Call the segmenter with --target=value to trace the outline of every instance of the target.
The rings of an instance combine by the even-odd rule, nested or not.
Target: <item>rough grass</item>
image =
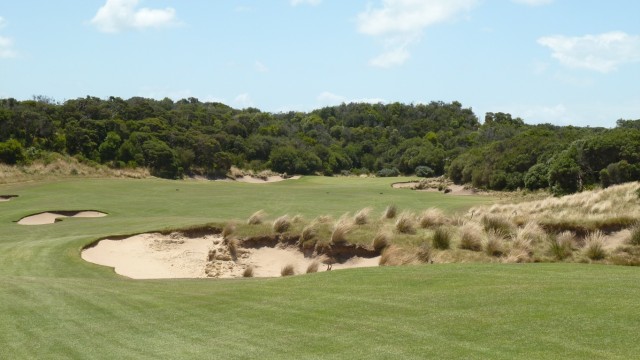
[[[479,224],[470,222],[463,225],[460,229],[460,240],[459,245],[460,249],[475,251],[482,251],[483,231]]]
[[[446,217],[442,210],[435,208],[431,208],[422,212],[419,217],[419,221],[420,227],[425,228],[429,228],[438,227],[444,225],[447,221]]]
[[[306,273],[315,273],[318,271],[320,263],[317,261],[313,261],[313,262],[309,264],[306,270]]]
[[[288,215],[284,215],[280,217],[279,217],[275,220],[274,221],[272,227],[274,232],[279,233],[283,233],[290,229],[291,225],[291,220]]]
[[[290,276],[295,275],[295,269],[293,265],[289,264],[288,264],[281,269],[281,276],[285,277],[286,276]]]
[[[369,217],[372,210],[373,209],[369,207],[359,210],[354,216],[354,224],[359,225],[364,225],[368,223],[369,221]]]
[[[583,250],[584,254],[588,259],[596,261],[605,259],[607,255],[605,248],[604,236],[602,232],[596,231],[588,236],[585,240],[585,245]]]
[[[446,250],[450,248],[451,244],[451,235],[450,231],[446,228],[441,226],[435,229],[432,239],[432,246],[436,249],[442,250]]]
[[[631,230],[630,236],[628,240],[627,241],[630,245],[639,246],[640,246],[640,224],[636,223]]]
[[[387,206],[383,214],[383,218],[390,219],[392,219],[396,217],[397,213],[397,206],[394,204]]]
[[[263,210],[258,210],[250,216],[247,222],[250,225],[258,225],[263,223],[266,216],[266,212]]]
[[[331,242],[335,244],[342,244],[348,242],[347,236],[353,229],[353,224],[347,216],[342,216],[335,224],[331,236]]]
[[[372,242],[372,246],[376,252],[381,252],[391,244],[392,238],[392,234],[387,231],[379,231],[375,236]]]
[[[399,215],[396,221],[395,226],[396,230],[400,233],[407,234],[416,234],[416,226],[413,214],[405,211]]]

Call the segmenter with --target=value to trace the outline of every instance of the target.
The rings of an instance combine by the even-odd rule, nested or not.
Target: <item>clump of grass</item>
[[[232,222],[225,224],[224,228],[223,226],[222,234],[221,234],[224,239],[228,239],[236,230],[236,224]]]
[[[516,239],[521,239],[531,244],[536,244],[541,242],[547,236],[546,232],[536,223],[532,221],[526,223],[524,227],[517,230],[516,235]]]
[[[273,224],[273,228],[274,232],[279,233],[283,233],[287,231],[291,226],[291,221],[288,215],[284,215],[274,220]]]
[[[478,252],[482,250],[482,239],[483,241],[482,231],[481,227],[475,223],[468,223],[463,225],[460,229],[460,240],[459,247],[462,249],[474,251]]]
[[[332,221],[332,217],[328,215],[322,215],[320,216],[319,216],[313,221],[321,224],[324,223],[329,223]]]
[[[628,242],[630,245],[639,246],[640,244],[640,223],[637,223],[632,227],[629,239],[628,238]]]
[[[300,242],[304,243],[314,239],[317,235],[317,230],[314,225],[315,224],[310,224],[303,228],[300,238]]]
[[[600,260],[605,259],[607,255],[606,251],[604,247],[604,234],[600,231],[595,231],[587,236],[585,243],[584,251],[584,255],[588,258],[592,260]]]
[[[379,265],[382,266],[394,266],[403,265],[411,263],[415,261],[415,255],[409,255],[402,249],[393,245],[391,245],[384,250],[380,258]]]
[[[334,226],[333,231],[331,237],[331,242],[335,244],[342,244],[347,242],[347,234],[353,230],[353,226],[351,222],[344,216],[338,220]]]
[[[396,217],[397,213],[397,206],[394,204],[387,206],[383,214],[383,217],[387,219],[392,219]]]
[[[551,237],[549,247],[549,252],[555,259],[559,260],[563,260],[571,256],[573,250],[572,246],[574,239],[574,235],[570,232],[566,231],[562,233],[555,236]]]
[[[368,207],[364,208],[357,212],[354,216],[354,223],[357,225],[364,225],[368,223],[369,221],[369,215],[372,209]]]
[[[501,233],[494,230],[487,231],[487,237],[484,246],[485,253],[490,256],[499,257],[505,254],[504,238]]]
[[[262,224],[266,215],[266,213],[262,210],[258,210],[250,216],[247,222],[250,225],[257,225]]]
[[[292,264],[288,264],[281,269],[281,276],[290,276],[295,275],[295,270],[293,265]]]
[[[293,222],[291,223],[302,223],[304,220],[303,216],[300,214],[298,214],[294,216],[291,221]]]
[[[306,270],[306,273],[315,273],[318,271],[320,263],[317,261],[313,261],[313,262],[309,264]]]
[[[485,215],[482,219],[482,223],[484,228],[486,232],[493,231],[502,234],[502,237],[508,237],[513,231],[513,226],[509,220],[505,217],[496,215]]]
[[[237,259],[238,251],[238,240],[236,239],[230,239],[229,241],[228,239],[227,245],[229,252],[233,260]]]
[[[377,252],[381,252],[391,244],[391,240],[392,236],[389,232],[383,231],[379,231],[375,236],[373,240],[372,245],[375,251]]]
[[[421,262],[426,263],[431,262],[432,254],[432,250],[430,246],[425,242],[423,242],[418,248],[416,254],[416,258]]]
[[[253,277],[254,275],[254,267],[250,265],[246,268],[245,269],[243,273],[243,277],[248,278]]]
[[[450,248],[451,239],[451,235],[449,231],[444,227],[440,226],[435,229],[432,239],[432,246],[437,249],[441,250],[445,250]]]
[[[401,233],[406,234],[415,234],[416,232],[415,223],[412,214],[408,212],[404,212],[399,215],[395,225],[396,230]]]
[[[425,228],[429,228],[441,226],[446,223],[446,218],[444,214],[440,209],[436,208],[431,208],[426,210],[421,214],[419,219],[420,227]]]

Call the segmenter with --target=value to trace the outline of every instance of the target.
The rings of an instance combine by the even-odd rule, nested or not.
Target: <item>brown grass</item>
[[[344,216],[338,220],[334,226],[333,231],[331,237],[331,242],[335,244],[342,244],[347,242],[347,236],[353,229],[353,224],[348,220],[346,216]]]
[[[250,216],[247,222],[250,225],[257,225],[262,224],[267,214],[262,210],[258,210]]]
[[[499,257],[505,254],[505,247],[503,234],[494,230],[490,230],[487,234],[484,246],[485,253],[490,256]]]
[[[463,225],[460,229],[460,239],[459,248],[467,250],[476,251],[482,251],[483,231],[479,224],[470,222]]]
[[[287,265],[281,269],[281,276],[290,276],[295,275],[295,270],[293,265],[291,264],[289,264]]]
[[[223,227],[222,232],[221,234],[224,239],[228,239],[231,235],[235,233],[237,227],[235,223],[233,222],[229,222]]]
[[[389,232],[385,231],[379,231],[375,236],[373,240],[372,245],[375,251],[377,252],[381,252],[391,244],[392,235]]]
[[[392,219],[396,217],[397,213],[397,206],[393,204],[388,206],[387,206],[383,214],[383,218],[390,219]]]
[[[320,263],[318,261],[314,261],[310,264],[309,264],[306,270],[306,273],[315,273],[318,271]]]
[[[234,239],[229,239],[227,242],[227,246],[230,254],[233,260],[236,260],[238,256],[238,248],[239,244],[237,239],[233,238]]]
[[[372,210],[371,208],[367,207],[368,208],[364,208],[357,212],[354,216],[354,223],[357,225],[364,225],[368,223],[369,221],[369,216]]]
[[[597,231],[590,234],[585,240],[585,245],[583,250],[585,256],[591,260],[602,260],[606,258],[607,254],[605,247],[604,235],[601,231]]]
[[[288,215],[284,215],[274,220],[272,228],[273,228],[274,232],[279,233],[283,233],[290,229],[291,225],[291,221]]]
[[[419,219],[419,223],[421,228],[432,228],[444,225],[447,221],[446,217],[440,209],[436,208],[431,208],[426,210],[420,215]]]
[[[248,278],[250,278],[254,276],[254,267],[250,265],[246,268],[245,269],[243,273],[243,277]]]
[[[446,250],[450,248],[451,240],[451,234],[447,228],[440,226],[435,229],[432,239],[432,246],[437,249],[442,250]]]
[[[399,215],[395,225],[396,230],[400,233],[407,234],[416,234],[416,228],[413,214],[408,212],[404,212]]]
[[[391,245],[385,249],[380,258],[379,265],[382,266],[394,266],[411,264],[417,262],[415,254],[411,254],[405,250],[393,245]]]

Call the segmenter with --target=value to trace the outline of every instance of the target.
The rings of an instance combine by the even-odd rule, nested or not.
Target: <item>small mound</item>
[[[249,268],[252,277],[279,277],[284,267],[291,266],[295,274],[304,274],[311,266],[317,271],[345,269],[350,268],[379,266],[380,256],[374,256],[354,245],[352,249],[346,245],[328,254],[324,253],[313,256],[305,255],[298,247],[279,242],[277,238],[267,242],[271,237],[252,238],[241,241],[225,241],[220,234],[208,233],[195,237],[176,232],[168,235],[157,233],[141,234],[122,239],[104,239],[83,250],[81,256],[86,261],[114,268],[116,273],[134,279],[201,278],[239,278],[244,276]]]
[[[71,217],[76,218],[94,218],[107,216],[107,214],[97,211],[88,210],[84,211],[53,211],[40,213],[28,216],[21,219],[16,223],[23,225],[40,225],[53,224],[63,218]]]
[[[8,201],[12,199],[13,198],[18,197],[18,195],[0,195],[0,202]]]

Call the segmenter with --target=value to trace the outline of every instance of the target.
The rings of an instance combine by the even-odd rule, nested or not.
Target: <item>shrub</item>
[[[385,219],[392,219],[396,217],[397,213],[397,209],[396,205],[392,204],[388,206],[387,207],[383,215]]]
[[[367,224],[369,219],[369,215],[371,211],[371,208],[366,207],[368,208],[364,208],[357,212],[354,216],[354,223],[357,225],[363,225]]]
[[[451,236],[450,232],[446,228],[442,227],[435,228],[434,234],[432,238],[432,244],[434,248],[442,250],[450,249]]]
[[[319,262],[318,261],[314,261],[310,264],[309,264],[306,270],[306,273],[316,273],[318,270],[319,266]]]
[[[431,168],[428,166],[419,166],[415,168],[415,172],[416,176],[421,177],[432,177],[435,175],[435,171]]]
[[[377,252],[381,252],[387,247],[390,245],[392,235],[385,231],[381,231],[376,234],[376,235],[373,240],[373,244],[372,245],[375,251]]]
[[[595,231],[587,236],[584,251],[585,256],[592,260],[601,260],[605,258],[607,254],[604,248],[604,234],[600,231]]]
[[[431,208],[424,211],[420,216],[419,224],[420,222],[420,227],[424,228],[428,228],[440,226],[446,224],[446,218],[444,214],[440,209],[436,208]]]
[[[295,270],[293,265],[292,264],[288,264],[290,265],[287,265],[281,269],[281,276],[288,276],[295,275]]]
[[[274,232],[279,233],[283,233],[287,231],[291,226],[291,220],[290,220],[288,215],[284,215],[276,219],[273,223],[273,228]]]
[[[245,269],[243,273],[243,277],[249,278],[254,276],[254,267],[250,265],[246,268]]]
[[[395,168],[385,168],[378,171],[376,175],[379,177],[395,177],[399,175],[399,171],[398,169],[394,167]]]
[[[247,222],[250,225],[257,225],[262,224],[266,215],[266,213],[262,210],[258,210],[250,216]]]
[[[636,224],[631,230],[631,233],[628,242],[631,245],[636,245],[636,246],[640,245],[640,224]]]
[[[227,223],[223,228],[222,232],[222,236],[225,240],[226,239],[235,232],[236,228],[236,224],[231,222],[232,223]]]
[[[407,212],[403,212],[398,218],[395,224],[396,230],[401,233],[408,234],[415,234],[416,232],[414,219],[412,214]]]
[[[474,251],[482,251],[482,229],[478,224],[474,223],[467,223],[462,226],[460,230],[460,242],[459,247],[462,249]]]

